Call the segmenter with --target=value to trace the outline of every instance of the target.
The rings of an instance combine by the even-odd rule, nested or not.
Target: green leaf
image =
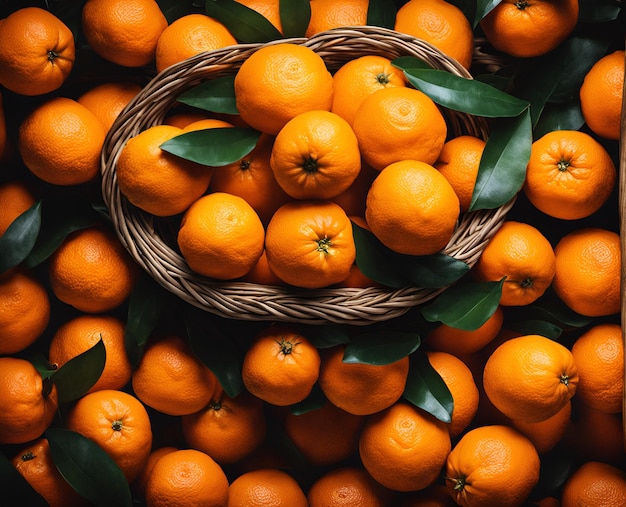
[[[244,5],[232,0],[207,0],[205,4],[205,11],[207,15],[221,22],[240,43],[262,43],[282,38],[282,34],[263,16],[254,10]]]
[[[252,151],[256,145],[261,133],[250,128],[225,127],[227,128],[212,128],[189,132],[177,136],[160,145],[161,149],[172,154],[191,161],[208,166],[215,167],[224,166],[236,162]]]
[[[0,273],[4,272],[20,264],[28,255],[34,246],[40,231],[41,223],[41,203],[43,202],[39,201],[32,206],[17,217],[9,226],[5,232],[0,238]]]
[[[622,10],[621,3],[615,0],[579,0],[579,22],[588,23],[604,23],[616,20]]]
[[[451,287],[438,296],[435,300],[421,308],[422,315],[428,322],[441,322],[451,327],[469,331],[475,330],[482,326],[493,314],[499,306],[504,278],[497,282],[469,282],[456,285]]]
[[[0,451],[0,490],[2,493],[2,499],[3,505],[12,506],[45,507],[49,507],[49,505],[33,488],[12,464],[9,458]]]
[[[450,422],[453,409],[453,401],[452,396],[447,386],[439,374],[432,366],[429,362],[426,353],[416,353],[411,356],[409,372],[403,397],[416,406],[431,414],[438,419],[446,423]]]
[[[132,497],[128,483],[124,475],[118,466],[106,452],[93,441],[75,432],[61,428],[48,428],[45,435],[49,442],[51,454],[54,463],[68,483],[81,495],[97,507],[109,507],[113,505],[121,507],[133,507]]]
[[[579,100],[575,100],[567,103],[547,103],[533,130],[533,137],[537,139],[550,132],[558,130],[578,130],[584,125],[584,119],[581,109]]]
[[[561,336],[563,329],[548,321],[535,319],[537,320],[528,320],[508,322],[507,326],[510,330],[518,332],[524,335],[535,334],[556,340]]]
[[[350,343],[350,338],[345,329],[337,325],[327,325],[319,326],[310,326],[302,331],[303,335],[318,349],[330,348],[342,344]]]
[[[177,19],[185,15],[193,12],[193,8],[194,0],[156,0],[159,7],[168,21],[168,25]]]
[[[405,273],[407,277],[414,285],[425,288],[439,288],[454,283],[465,275],[470,269],[468,264],[443,253],[437,253],[432,255],[420,256],[411,256],[396,254],[397,264],[399,268]]]
[[[106,350],[101,336],[97,343],[89,349],[70,360],[53,373],[51,379],[57,387],[59,403],[67,403],[75,400],[83,396],[97,381],[100,377],[104,368],[106,357]]]
[[[539,480],[528,497],[537,500],[550,496],[559,497],[564,484],[580,464],[580,458],[576,456],[572,449],[560,444],[549,452],[542,454],[540,468]]]
[[[366,24],[369,26],[378,26],[386,28],[394,29],[397,9],[394,3],[389,0],[370,0],[368,5],[367,18]]]
[[[206,81],[189,89],[177,97],[177,101],[193,107],[211,112],[237,115],[238,111],[236,106],[236,102],[234,88],[234,75],[229,75]]]
[[[284,37],[304,37],[310,21],[311,10],[309,0],[280,0],[279,4],[281,25]]]
[[[484,17],[499,4],[503,0],[477,0],[477,7],[475,17],[473,23],[474,29]]]
[[[343,357],[343,362],[348,363],[362,363],[376,365],[386,365],[398,361],[414,352],[419,348],[421,342],[419,333],[415,332],[407,332],[381,331],[380,332],[366,333],[355,336],[351,342],[346,346]]]
[[[545,304],[541,306],[531,305],[518,309],[518,311],[526,311],[526,318],[530,318],[546,320],[553,323],[562,328],[573,328],[575,329],[585,327],[593,322],[593,318],[580,315],[572,310],[560,300],[556,299],[549,304]]]
[[[527,110],[517,118],[502,118],[495,121],[483,152],[469,210],[494,209],[503,205],[511,200],[521,189],[525,179],[527,164],[530,157],[532,142],[532,131],[529,111]]]
[[[434,69],[431,65],[425,61],[417,57],[413,56],[400,56],[392,59],[392,64],[396,67],[400,69],[410,68],[411,69]]]

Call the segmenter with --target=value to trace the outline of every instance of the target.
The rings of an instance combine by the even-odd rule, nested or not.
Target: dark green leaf
[[[450,287],[433,301],[422,308],[421,313],[428,322],[441,322],[451,327],[469,331],[475,330],[482,326],[493,314],[499,306],[504,278],[498,282],[469,282]]]
[[[310,15],[311,13],[309,0],[280,0],[279,4],[280,12],[280,16],[283,34],[286,37],[304,37],[310,21]]]
[[[177,19],[185,15],[193,12],[193,0],[156,0],[160,8],[169,23],[170,24]]]
[[[28,255],[34,246],[40,231],[41,223],[41,201],[39,201],[17,217],[9,226],[5,232],[0,238],[0,273],[8,270],[20,264]]]
[[[552,304],[543,306],[537,306],[531,305],[528,309],[534,312],[535,318],[542,318],[554,323],[560,327],[579,328],[585,327],[593,322],[593,318],[580,315],[572,310],[560,300],[555,300]]]
[[[411,354],[418,349],[421,343],[420,336],[417,332],[405,332],[382,331],[371,333],[365,333],[355,336],[351,342],[346,346],[343,357],[343,362],[348,363],[363,363],[375,365],[385,365],[398,361]]]
[[[33,355],[27,359],[34,365],[36,369],[44,380],[50,378],[57,370],[57,368],[50,364],[47,357],[43,352],[33,354]]]
[[[547,453],[542,454],[541,459],[539,481],[534,487],[529,498],[537,500],[551,496],[555,497],[559,496],[566,481],[580,464],[579,458],[575,456],[571,449],[560,444],[555,448]]]
[[[580,102],[577,100],[567,103],[561,103],[557,104],[551,103],[547,103],[533,131],[534,138],[537,139],[550,132],[558,130],[578,130],[584,125],[584,120],[580,106]]]
[[[13,465],[8,457],[0,452],[0,490],[2,493],[2,504],[8,507],[18,506],[31,507],[48,507],[49,505],[32,487]]]
[[[109,507],[113,505],[123,507],[132,507],[133,503],[129,485],[123,473],[119,467],[105,451],[94,442],[78,433],[65,429],[52,427],[47,430],[44,436],[48,439],[53,462],[67,482],[81,495],[97,507]]]
[[[189,132],[177,136],[160,145],[161,149],[182,158],[208,166],[215,167],[224,166],[238,161],[254,149],[261,134],[256,130],[249,128],[212,128]]]
[[[410,68],[411,69],[432,69],[433,67],[425,61],[417,57],[413,56],[400,56],[392,60],[392,64],[396,67],[400,69]]]
[[[424,256],[416,256],[396,255],[397,265],[406,275],[409,280],[416,286],[427,288],[439,288],[454,283],[465,275],[470,269],[468,265],[464,262],[442,253],[436,253],[436,254]]]
[[[206,81],[189,89],[177,97],[178,102],[200,109],[212,112],[237,115],[238,111],[236,106],[236,102],[234,88],[234,75],[230,75]]]
[[[393,29],[395,25],[395,21],[397,10],[395,4],[390,0],[370,0],[368,5],[367,18],[366,24],[369,26],[378,26],[386,28]]]
[[[304,336],[318,349],[329,348],[342,344],[349,343],[350,339],[346,331],[342,327],[335,325],[326,325],[322,326],[312,326],[302,331]]]
[[[418,352],[412,355],[410,359],[410,367],[406,385],[403,397],[416,406],[424,410],[443,422],[450,423],[453,409],[453,401],[452,396],[447,386],[439,374],[432,366],[429,362],[426,354]]]
[[[615,0],[579,0],[579,22],[590,23],[603,23],[612,21],[617,19],[622,9],[621,3]]]
[[[521,321],[508,322],[507,327],[513,331],[526,335],[531,334],[535,334],[547,337],[556,340],[560,337],[563,331],[561,328],[550,322],[542,320],[525,320]]]
[[[100,377],[104,368],[106,357],[106,350],[101,336],[97,343],[86,351],[71,359],[57,370],[51,375],[52,380],[57,387],[59,402],[66,403],[73,401],[83,396],[97,381]]]
[[[495,73],[489,74],[479,74],[474,76],[474,80],[480,81],[488,85],[498,89],[502,91],[506,91],[510,89],[512,85],[512,81],[511,77],[502,75]]]
[[[207,0],[205,4],[205,10],[207,15],[216,19],[226,26],[238,42],[243,43],[262,43],[282,38],[282,34],[264,17],[259,13],[251,9],[244,5],[232,0]]]
[[[473,23],[473,27],[475,28],[483,18],[501,2],[501,0],[477,0],[477,7],[475,17]]]
[[[532,131],[529,111],[527,110],[517,118],[502,118],[495,121],[485,147],[481,160],[470,207],[470,211],[485,209],[494,209],[503,205],[511,200],[521,189],[525,179],[527,163],[530,157],[532,142]]]

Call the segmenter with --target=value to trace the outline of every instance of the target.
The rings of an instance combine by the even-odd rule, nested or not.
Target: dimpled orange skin
[[[305,33],[305,37],[310,37],[320,32],[334,28],[350,26],[359,26],[367,24],[367,12],[369,5],[369,0],[311,0],[311,14],[309,24]]]
[[[612,507],[626,507],[626,473],[613,465],[597,461],[588,461],[580,466],[569,478],[564,485],[561,500],[561,507],[574,507],[590,505]]]
[[[243,473],[234,479],[230,484],[227,507],[249,507],[255,505],[270,505],[274,507],[308,507],[308,503],[303,490],[294,477],[280,469],[264,468]]]

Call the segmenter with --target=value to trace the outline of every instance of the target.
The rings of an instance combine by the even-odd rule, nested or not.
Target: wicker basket
[[[370,288],[329,288],[314,290],[257,285],[252,283],[215,281],[199,275],[190,270],[177,248],[174,236],[165,232],[160,219],[135,208],[120,193],[116,180],[116,161],[126,141],[146,128],[161,123],[181,93],[206,80],[233,74],[250,54],[265,44],[242,44],[200,54],[165,70],[155,77],[122,112],[106,138],[102,155],[102,187],[104,199],[119,237],[135,261],[161,285],[190,304],[226,318],[245,320],[269,320],[310,324],[334,323],[364,325],[401,316],[411,308],[429,301],[447,288],[429,289],[410,287],[400,289]],[[386,29],[374,27],[357,27],[348,29],[334,29],[309,38],[282,39],[268,43],[291,42],[307,46],[322,56],[331,72],[350,59],[368,54],[375,54],[393,58],[400,56],[415,56],[438,68],[463,77],[472,77],[464,68],[424,41]],[[500,226],[514,200],[499,208],[466,213],[460,219],[455,233],[443,252],[465,262],[471,266],[476,262],[487,242]],[[450,132],[456,135],[469,134],[486,139],[489,130],[485,119],[445,110]]]

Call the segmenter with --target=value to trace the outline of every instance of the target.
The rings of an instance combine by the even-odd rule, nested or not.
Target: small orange
[[[500,303],[504,306],[522,306],[532,303],[541,297],[550,286],[555,276],[556,265],[555,254],[551,244],[548,240],[537,228],[530,224],[507,219],[491,238],[472,270],[476,280],[486,282],[498,282],[505,276]]]
[[[308,507],[308,503],[303,490],[293,476],[280,469],[258,469],[241,474],[232,481],[229,488],[227,507],[248,507],[260,505],[271,507]]]
[[[77,102],[84,106],[94,114],[101,122],[106,132],[109,131],[117,117],[128,104],[141,90],[141,86],[137,83],[126,81],[112,81],[99,84],[89,89],[83,93],[77,98]]]
[[[265,249],[263,252],[256,263],[249,272],[241,278],[241,281],[264,285],[277,286],[286,285],[270,268]]]
[[[335,28],[339,28],[351,26],[362,26],[367,24],[367,13],[369,5],[369,0],[311,0],[311,14],[308,27],[305,33],[305,37],[310,37],[318,33]]]
[[[529,422],[539,422],[551,417],[564,407],[576,392],[579,375],[571,352],[563,345],[551,339],[538,335],[524,335],[506,341],[499,345],[490,356],[485,365],[483,375],[483,385],[487,395],[496,408],[511,419]]]
[[[160,35],[156,48],[156,70],[160,72],[173,65],[203,52],[222,48],[228,46],[237,44],[236,40],[227,28],[221,22],[202,13],[191,13],[178,18],[165,28]]]
[[[197,119],[181,127],[184,133],[201,130],[216,128],[232,128],[235,126],[230,123],[226,121],[220,119],[214,118],[204,118],[200,119]]]
[[[385,488],[373,479],[366,470],[352,466],[346,466],[331,469],[315,480],[308,490],[307,498],[309,503],[309,507],[385,507],[392,506],[393,492]]]
[[[520,507],[526,500],[539,479],[540,461],[538,454],[530,440],[511,427],[502,425],[489,425],[475,428],[464,434],[451,451],[447,459],[444,474],[449,493],[457,504],[464,507],[476,506],[487,507]]]
[[[555,414],[547,419],[537,422],[529,422],[518,420],[512,420],[511,425],[531,441],[540,455],[542,455],[553,449],[564,437],[570,426],[571,422],[572,404],[570,400]]]
[[[561,496],[561,507],[575,507],[583,505],[592,505],[600,507],[626,507],[626,472],[612,465],[596,461],[589,461],[582,464],[565,482]]]
[[[279,0],[235,0],[238,2],[257,12],[267,19],[278,31],[282,33],[282,24],[280,14]]]
[[[422,490],[404,495],[400,507],[456,507],[457,505],[448,493],[444,485],[443,485],[438,482]]]
[[[410,255],[427,255],[437,253],[447,245],[453,235],[460,213],[459,200],[450,184],[442,174],[429,164],[418,160],[403,160],[391,164],[383,169],[373,182],[367,195],[365,217],[367,223],[371,231],[384,245],[398,253]]]
[[[245,354],[242,366],[242,379],[245,386],[248,391],[259,398],[273,405],[280,406],[290,405],[303,401],[310,393],[318,379],[320,363],[320,357],[316,348],[300,331],[297,326],[286,324],[278,324],[267,327],[257,334]]]
[[[0,201],[2,205],[0,208],[0,237],[4,234],[13,221],[20,215],[33,206],[36,202],[36,197],[31,184],[24,179],[17,179],[4,182],[0,186]]]
[[[355,415],[370,415],[385,409],[397,402],[403,394],[406,384],[409,368],[409,360],[408,355],[392,363],[381,365],[377,365],[362,363],[349,363],[343,361],[346,345],[339,345],[323,351],[319,377],[319,385],[330,402],[345,411]]]
[[[235,77],[234,85],[237,108],[243,121],[259,131],[274,135],[291,119],[300,113],[312,110],[330,110],[333,91],[333,79],[322,58],[310,48],[292,43],[278,43],[262,47],[250,55],[242,64]]]
[[[367,164],[362,163],[360,171],[352,185],[339,194],[329,199],[331,201],[341,206],[349,217],[356,216],[361,217],[364,221],[367,194],[372,183],[379,172]]]
[[[207,113],[203,111],[187,108],[181,110],[177,108],[174,108],[168,111],[168,112],[163,120],[163,124],[177,127],[181,129],[197,121],[203,120],[208,118]]]
[[[140,473],[134,480],[131,485],[133,494],[137,496],[140,500],[145,500],[146,487],[148,479],[157,461],[162,457],[174,451],[179,450],[173,446],[161,446],[152,450],[143,469]]]
[[[556,257],[556,270],[553,282],[554,291],[571,309],[580,314],[592,317],[604,316],[618,313],[620,309],[620,280],[621,256],[619,235],[611,230],[589,227],[571,231],[561,238],[554,249]]]
[[[356,253],[350,220],[341,207],[329,201],[294,201],[286,203],[275,212],[267,227],[265,242],[265,247],[270,269],[283,281],[294,286],[309,288],[326,287],[346,279],[355,260]]]
[[[0,84],[15,93],[29,96],[42,95],[58,89],[65,82],[72,70],[75,57],[75,46],[73,33],[60,19],[47,10],[37,7],[25,7],[16,10],[2,20],[2,36],[0,40]]]

